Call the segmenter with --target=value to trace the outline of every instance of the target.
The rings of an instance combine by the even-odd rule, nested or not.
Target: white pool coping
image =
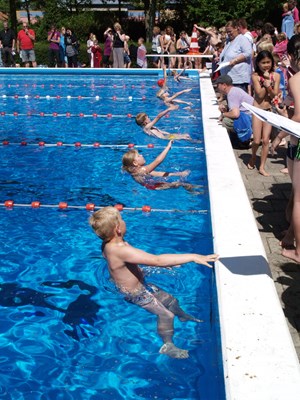
[[[208,176],[215,252],[220,255],[220,260],[215,264],[221,332],[226,399],[243,400],[300,400],[300,368],[297,356],[271,274],[267,259],[252,210],[226,129],[218,124],[219,113],[214,90],[210,78],[200,75],[200,84],[202,96],[202,112],[207,160]]]

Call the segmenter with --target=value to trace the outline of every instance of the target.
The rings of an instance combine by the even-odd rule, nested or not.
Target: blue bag
[[[243,142],[250,140],[252,133],[252,116],[244,112],[240,112],[240,114],[239,118],[235,119],[234,118],[233,127],[240,141]]]

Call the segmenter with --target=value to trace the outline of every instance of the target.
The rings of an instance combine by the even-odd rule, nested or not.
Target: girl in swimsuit
[[[272,107],[271,101],[279,94],[280,76],[277,72],[274,72],[275,63],[272,54],[268,51],[260,51],[256,58],[256,66],[255,71],[252,75],[252,82],[254,93],[254,105],[264,110],[271,111]],[[253,133],[252,152],[252,156],[247,166],[250,169],[255,169],[256,155],[258,148],[262,142],[261,158],[260,160],[259,173],[265,176],[269,176],[265,169],[265,164],[267,159],[269,148],[269,143],[272,127],[271,125],[258,119],[253,114]]]
[[[293,260],[299,264],[300,262],[300,140],[295,136],[291,134],[290,139],[292,150],[290,156],[287,161],[290,176],[291,176],[293,192],[292,190],[293,199],[292,214],[290,226],[285,236],[281,241],[282,251],[282,255]],[[278,112],[290,117],[289,112],[293,112],[291,119],[297,122],[300,122],[300,94],[299,90],[300,84],[300,35],[295,35],[288,41],[287,50],[291,68],[294,72],[294,75],[289,79],[288,84],[289,97],[293,100],[293,108],[281,110],[277,107]],[[282,139],[288,136],[287,132],[281,131],[274,140],[271,147],[271,152],[273,153],[279,145]],[[296,247],[294,247],[294,238],[295,240]]]
[[[148,189],[153,190],[162,190],[183,187],[190,192],[197,186],[179,181],[172,182],[168,182],[162,178],[167,178],[171,176],[175,176],[186,177],[191,172],[188,170],[177,172],[170,172],[155,171],[156,167],[162,163],[171,148],[173,141],[171,140],[166,147],[153,162],[147,165],[143,156],[135,149],[130,150],[122,157],[123,170],[129,173],[133,178],[137,182]],[[159,180],[154,179],[156,178],[160,178]]]

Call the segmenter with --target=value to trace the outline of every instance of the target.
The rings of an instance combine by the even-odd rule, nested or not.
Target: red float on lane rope
[[[154,144],[150,143],[146,146],[149,148],[154,148]]]
[[[68,203],[64,202],[59,202],[58,206],[60,210],[61,209],[66,209],[68,207]]]
[[[91,211],[93,211],[95,208],[95,204],[91,203],[87,203],[86,206],[86,210]]]
[[[40,147],[45,146],[45,142],[44,141],[41,141],[39,142],[39,146],[42,146]]]
[[[33,201],[31,204],[32,208],[39,208],[41,204],[39,201]]]
[[[133,143],[129,143],[128,146],[128,148],[133,148],[135,145]]]
[[[152,207],[145,205],[142,207],[142,211],[145,212],[151,212],[151,208]]]
[[[4,145],[9,145],[9,141],[4,140],[2,143]]]
[[[96,142],[92,145],[97,148],[98,147],[100,147],[100,143],[98,142]]]
[[[81,147],[81,143],[79,142],[75,142],[74,146],[75,144],[75,147]]]
[[[58,143],[57,141],[57,146],[63,146],[63,142],[59,141]]]
[[[14,201],[12,200],[6,200],[4,204],[6,206],[4,207],[11,208],[12,208],[14,204]]]
[[[123,211],[123,205],[121,204],[115,204],[114,206],[117,210],[122,211]]]

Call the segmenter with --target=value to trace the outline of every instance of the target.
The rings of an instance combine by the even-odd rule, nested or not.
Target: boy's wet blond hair
[[[116,227],[120,222],[120,213],[115,207],[109,206],[101,209],[93,213],[89,219],[89,223],[98,237],[99,237],[106,242],[111,240],[114,236],[114,232]]]
[[[135,119],[136,123],[140,126],[144,125],[144,123],[147,117],[147,114],[143,112],[144,113],[141,113],[137,114]]]
[[[134,167],[133,163],[135,159],[138,154],[138,151],[134,149],[131,149],[123,155],[122,160],[122,169],[127,172],[131,174]]]

